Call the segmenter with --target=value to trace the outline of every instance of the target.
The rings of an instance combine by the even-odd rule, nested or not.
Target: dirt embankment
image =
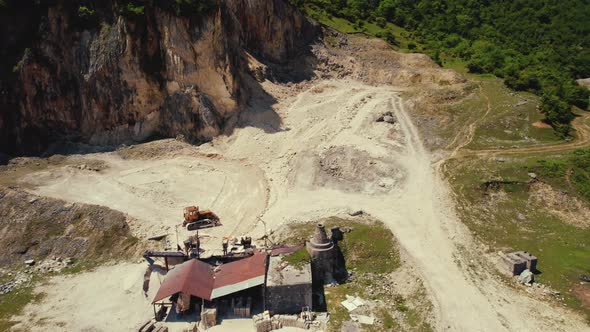
[[[60,200],[32,195],[21,190],[0,187],[0,247],[4,248],[4,252],[0,259],[0,266],[8,266],[21,263],[26,260],[31,259],[39,260],[52,256],[102,260],[116,258],[136,252],[138,240],[130,234],[125,214],[101,206],[81,204],[73,204]]]

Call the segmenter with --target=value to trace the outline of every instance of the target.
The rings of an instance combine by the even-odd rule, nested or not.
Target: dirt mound
[[[337,72],[336,77],[343,77],[348,76],[361,81],[372,84],[382,84],[400,86],[424,85],[436,88],[441,86],[458,85],[465,83],[466,79],[455,71],[441,68],[426,55],[414,53],[402,53],[393,51],[390,45],[380,39],[368,39],[364,37],[351,35],[346,36],[334,31],[328,30],[326,40],[328,45],[327,49],[316,52],[319,64],[318,69],[328,72]]]
[[[548,124],[542,121],[537,121],[532,124],[533,127],[540,128],[545,128],[549,129],[552,128],[551,125]]]
[[[590,209],[581,201],[568,193],[554,190],[551,186],[538,180],[530,185],[530,200],[546,208],[565,222],[575,226],[585,228],[590,227]]]
[[[355,149],[351,147],[334,147],[329,149],[318,158],[319,169],[314,180],[314,184],[320,187],[330,187],[348,192],[381,193],[385,193],[394,188],[396,183],[400,182],[404,176],[403,171],[391,160],[384,160],[372,157],[368,152]]]
[[[123,254],[135,252],[137,239],[131,236],[124,214],[101,206],[78,204],[72,204],[59,200],[31,195],[17,189],[0,188],[0,246],[6,250],[0,259],[0,265],[6,266],[19,263],[29,259],[40,260],[50,256],[81,258],[100,260],[119,257]]]

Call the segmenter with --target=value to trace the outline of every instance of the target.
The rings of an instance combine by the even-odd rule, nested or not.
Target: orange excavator
[[[203,228],[219,226],[220,218],[216,214],[209,210],[204,210],[200,211],[198,206],[194,206],[184,207],[184,216],[183,227],[186,227],[187,230],[195,230]]]

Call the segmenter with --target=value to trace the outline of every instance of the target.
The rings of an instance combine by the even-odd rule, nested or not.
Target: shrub
[[[385,27],[387,22],[386,21],[383,17],[377,17],[375,20],[376,25],[382,28],[384,28]]]
[[[392,32],[388,30],[387,32],[386,30],[384,37],[387,42],[393,45],[399,46],[399,42],[396,39]]]
[[[122,15],[129,18],[136,18],[143,17],[145,13],[145,6],[143,5],[134,4],[133,2],[128,2],[122,7],[121,12]]]

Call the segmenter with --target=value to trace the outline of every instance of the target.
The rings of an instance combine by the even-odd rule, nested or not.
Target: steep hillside
[[[0,259],[0,266],[5,267],[14,266],[21,266],[22,262],[29,259],[40,260],[53,257],[71,258],[100,261],[123,257],[127,254],[133,254],[138,251],[137,247],[138,239],[131,235],[125,214],[102,206],[81,204],[70,204],[59,200],[31,195],[19,189],[0,188],[0,212],[3,216],[0,220],[0,245],[7,250]]]
[[[152,137],[173,137],[181,134],[193,141],[206,141],[232,127],[237,113],[248,97],[249,91],[244,74],[248,69],[246,52],[252,53],[262,61],[281,63],[299,53],[302,46],[316,35],[316,29],[298,11],[281,0],[229,1],[212,2],[207,6],[185,1],[187,7],[175,7],[164,1],[70,1],[59,0],[47,3],[7,1],[0,6],[0,41],[2,74],[0,80],[0,151],[11,154],[41,153],[50,143],[67,140],[80,141],[100,145],[113,145],[143,141]]]

